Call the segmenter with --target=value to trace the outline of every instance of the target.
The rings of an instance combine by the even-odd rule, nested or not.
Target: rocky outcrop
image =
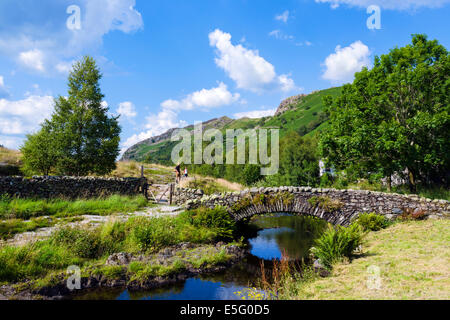
[[[301,102],[303,98],[307,96],[306,94],[302,94],[294,96],[293,96],[286,99],[282,101],[275,114],[275,116],[278,116],[293,108]]]
[[[5,194],[15,197],[24,198],[67,198],[71,199],[82,198],[90,198],[102,196],[107,196],[115,194],[126,195],[136,195],[140,193],[142,185],[147,182],[145,178],[108,178],[86,177],[34,177],[30,179],[19,177],[0,177],[0,195]]]
[[[391,194],[379,192],[358,190],[316,189],[308,187],[280,187],[278,188],[254,188],[240,192],[216,194],[208,196],[203,194],[200,190],[181,189],[175,192],[174,200],[178,205],[185,204],[189,210],[201,206],[212,208],[216,206],[225,206],[237,222],[246,219],[258,214],[273,213],[289,213],[316,216],[336,225],[349,225],[359,214],[373,212],[383,215],[390,219],[394,219],[406,210],[422,210],[426,216],[432,218],[448,217],[450,213],[450,202],[445,200],[433,200],[419,197],[415,195],[409,195]],[[310,201],[326,199],[329,205],[316,205],[322,201]]]

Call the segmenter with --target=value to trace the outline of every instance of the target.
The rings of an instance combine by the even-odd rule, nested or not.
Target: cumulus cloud
[[[137,116],[137,114],[135,106],[132,102],[126,101],[127,102],[123,102],[119,103],[119,106],[117,110],[117,113],[122,116],[129,119]]]
[[[155,136],[160,135],[173,128],[179,128],[187,126],[187,122],[182,120],[178,120],[178,114],[171,110],[164,109],[157,114],[153,114],[149,115],[146,119],[145,131],[138,134],[135,134],[126,140],[122,145],[121,150],[121,155],[129,148],[137,143]]]
[[[25,99],[16,101],[12,101],[5,99],[0,99],[0,134],[7,135],[22,135],[30,133],[39,128],[39,124],[45,119],[50,117],[53,110],[54,100],[52,96],[37,96],[33,95],[28,97]]]
[[[360,7],[365,8],[369,7],[371,5],[377,5],[384,9],[393,10],[401,10],[416,9],[422,7],[435,8],[440,7],[450,2],[450,0],[315,0],[316,3],[329,3],[332,8],[336,8],[343,4],[347,5]]]
[[[23,65],[28,68],[36,71],[43,72],[45,71],[44,62],[44,56],[43,52],[37,49],[36,49],[28,51],[22,52],[19,55],[19,62]]]
[[[341,46],[337,46],[335,52],[329,55],[324,62],[326,69],[323,75],[323,78],[331,81],[340,83],[350,81],[352,81],[355,73],[361,71],[362,67],[367,67],[371,64],[369,58],[371,53],[368,47],[360,41],[356,41],[349,46],[342,48]]]
[[[238,119],[243,118],[261,118],[274,115],[276,111],[276,109],[270,109],[268,110],[257,110],[244,112],[233,114],[234,118]]]
[[[192,110],[198,108],[208,109],[213,108],[219,107],[233,103],[238,101],[241,95],[237,93],[233,94],[228,90],[227,85],[221,82],[218,87],[210,89],[203,89],[190,94],[185,98],[181,100],[174,100],[170,99],[163,102],[161,106],[166,109],[181,111],[182,110]]]
[[[0,5],[0,12],[9,12],[13,14],[2,16],[0,23],[0,53],[8,56],[30,70],[35,71],[49,73],[53,72],[66,73],[70,70],[73,59],[89,50],[91,53],[102,45],[103,36],[112,31],[120,31],[128,34],[143,28],[143,22],[141,14],[134,8],[136,0],[78,0],[75,4],[80,6],[81,30],[71,30],[66,27],[66,20],[70,17],[66,12],[67,7],[74,4],[73,0],[48,0],[43,3],[35,1],[27,1],[27,5],[18,6],[15,0],[1,0]]]
[[[230,34],[217,29],[209,34],[210,45],[216,48],[217,57],[215,59],[216,65],[225,71],[231,79],[235,81],[238,88],[249,90],[255,92],[260,92],[266,89],[276,88],[285,90],[287,87],[280,83],[280,76],[277,76],[274,66],[259,55],[258,51],[245,48],[241,45],[233,45],[231,42],[231,34]]]
[[[288,10],[285,11],[281,14],[275,16],[275,20],[281,21],[285,23],[287,23],[290,14]]]

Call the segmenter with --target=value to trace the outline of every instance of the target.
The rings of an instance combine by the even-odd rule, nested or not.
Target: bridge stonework
[[[201,206],[212,208],[224,205],[237,222],[250,218],[255,215],[270,213],[288,213],[296,215],[304,215],[315,216],[336,225],[341,225],[345,226],[351,223],[359,214],[372,212],[383,215],[392,220],[403,213],[406,208],[423,211],[428,218],[447,218],[450,214],[450,202],[445,200],[433,200],[420,197],[416,195],[410,195],[390,194],[380,192],[357,190],[315,189],[308,187],[281,187],[277,188],[254,188],[240,192],[205,195],[202,190],[184,189],[175,189],[174,200],[177,205],[185,205],[187,209],[193,209]],[[318,205],[320,199],[326,199],[331,205]]]

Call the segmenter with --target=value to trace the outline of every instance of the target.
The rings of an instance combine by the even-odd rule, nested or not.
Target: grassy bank
[[[139,255],[156,253],[161,249],[187,242],[197,244],[208,244],[221,240],[232,240],[235,229],[235,223],[223,207],[212,210],[202,209],[195,211],[187,212],[175,217],[154,218],[134,217],[125,222],[113,221],[94,228],[59,228],[49,239],[19,247],[6,246],[0,249],[0,283],[16,283],[28,280],[46,279],[52,274],[62,274],[68,266],[76,265],[91,272],[103,272],[107,275],[114,270],[109,267],[103,267],[106,260],[111,254],[122,252]],[[226,258],[223,253],[214,252],[210,255],[206,253],[197,254],[198,258],[188,261],[191,265],[200,267],[201,265],[216,262]],[[153,270],[150,263],[143,265],[135,264],[135,273],[139,275],[140,268],[145,275],[156,274],[172,271],[181,265],[173,260],[174,266],[166,266],[168,270],[160,268]]]
[[[329,299],[333,300],[356,299],[450,299],[450,267],[448,262],[450,258],[450,220],[427,220],[425,221],[413,221],[397,223],[383,230],[369,233],[366,237],[363,247],[363,254],[349,262],[339,262],[334,265],[331,276],[325,278],[311,277],[305,280],[291,280],[279,297],[283,299]],[[379,285],[374,286],[372,278],[380,269],[380,280]]]
[[[216,193],[230,192],[241,191],[245,187],[237,183],[230,182],[226,180],[222,179],[218,179],[210,177],[203,177],[198,175],[194,175],[194,176],[186,179],[182,179],[180,183],[180,187],[185,188],[195,189],[199,189],[203,190],[205,194],[210,195]]]
[[[43,216],[49,216],[64,217],[82,215],[109,215],[115,213],[126,213],[136,211],[143,207],[147,206],[147,200],[142,196],[123,196],[116,195],[105,198],[72,200],[56,199],[51,200],[41,199],[22,199],[12,198],[4,196],[0,196],[0,219],[28,219]]]
[[[0,163],[2,163],[12,165],[21,165],[21,161],[22,155],[19,151],[9,149],[2,147],[0,147]]]

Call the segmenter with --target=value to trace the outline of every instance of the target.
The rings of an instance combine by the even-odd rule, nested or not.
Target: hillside
[[[0,176],[16,175],[20,175],[21,174],[20,169],[21,164],[22,166],[22,159],[21,161],[22,154],[18,151],[8,149],[0,146]]]
[[[324,112],[323,98],[328,95],[335,97],[340,94],[342,88],[338,87],[314,92],[308,95],[299,95],[291,97],[283,101],[278,108],[276,114],[272,117],[268,117],[257,119],[242,118],[234,120],[227,117],[213,119],[203,123],[204,130],[214,128],[223,131],[230,129],[276,128],[280,128],[281,138],[290,131],[295,131],[302,135],[313,134],[323,129],[327,124],[327,118]],[[170,142],[171,135],[176,128],[173,128],[163,134],[143,141],[129,148],[124,154],[122,160],[127,161],[131,160],[158,163],[169,164],[170,160],[171,150],[179,142]],[[184,128],[188,130],[193,130],[193,125]]]

